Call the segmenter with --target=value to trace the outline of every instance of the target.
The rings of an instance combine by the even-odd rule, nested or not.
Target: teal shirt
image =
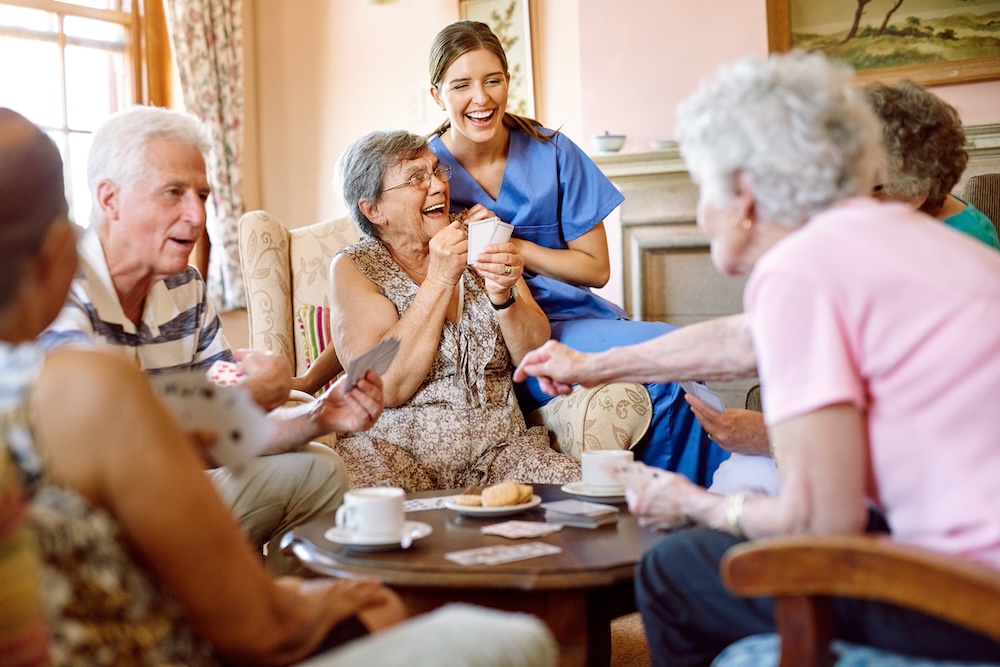
[[[945,224],[955,229],[971,236],[996,249],[1000,249],[1000,239],[992,222],[986,215],[964,200],[955,196],[967,206],[964,210],[944,220]]]

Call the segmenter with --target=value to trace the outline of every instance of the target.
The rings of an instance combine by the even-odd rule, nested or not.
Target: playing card
[[[219,465],[228,467],[238,473],[246,463],[262,451],[272,436],[275,426],[267,417],[265,412],[254,402],[249,392],[240,387],[218,386],[210,380],[204,371],[194,370],[155,376],[150,380],[154,388],[185,430],[207,430],[217,433],[217,441],[206,450],[210,458]]]
[[[514,228],[512,224],[497,220],[491,239],[488,245],[491,244],[502,244],[507,242],[511,236]]]
[[[467,226],[468,245],[467,256],[467,264],[473,264],[480,253],[484,252],[486,246],[491,243],[495,233],[499,219],[495,216],[487,219],[470,222]]]
[[[693,394],[718,412],[726,412],[725,404],[721,396],[704,385],[689,381],[683,381],[679,383],[686,392]]]
[[[214,383],[221,386],[234,386],[246,380],[246,375],[238,370],[237,364],[223,360],[216,360],[209,369],[207,373],[208,379]]]
[[[495,565],[523,560],[559,553],[563,550],[556,546],[540,542],[531,542],[515,545],[491,546],[470,549],[445,554],[445,558],[461,565]]]
[[[552,524],[533,521],[522,521],[513,520],[481,527],[481,534],[496,535],[513,539],[544,537],[560,530],[563,526],[556,524]]]
[[[410,499],[405,501],[404,506],[405,512],[421,511],[445,508],[447,502],[453,502],[457,496],[438,496],[440,497]]]
[[[382,341],[350,362],[347,369],[348,389],[353,388],[361,377],[365,375],[369,369],[374,371],[381,376],[388,370],[398,351],[400,342],[398,338],[393,336]]]

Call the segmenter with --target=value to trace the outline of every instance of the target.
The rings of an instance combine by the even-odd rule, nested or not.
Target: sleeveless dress
[[[494,311],[486,293],[483,279],[470,267],[462,276],[463,296],[458,324],[446,319],[438,351],[427,377],[410,399],[401,406],[386,408],[376,424],[366,432],[339,435],[335,447],[345,462],[353,488],[384,485],[400,486],[410,492],[493,484],[504,480],[526,483],[567,483],[581,479],[579,462],[550,448],[547,430],[542,427],[527,428],[514,392],[511,360]],[[342,250],[365,277],[374,282],[401,314],[411,305],[419,287],[394,260],[382,242],[375,238],[365,238]]]
[[[29,522],[36,536],[42,563],[42,585],[44,602],[52,636],[52,664],[82,666],[127,665],[187,666],[220,665],[208,644],[196,636],[181,606],[148,575],[125,541],[113,516],[53,481],[35,444],[28,416],[32,385],[44,362],[44,353],[32,342],[15,346],[0,342],[0,445],[9,451],[30,499]]]

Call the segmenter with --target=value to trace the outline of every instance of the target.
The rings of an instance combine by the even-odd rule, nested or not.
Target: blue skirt
[[[729,453],[710,440],[683,397],[683,391],[677,383],[649,383],[644,385],[648,390],[653,406],[652,422],[646,433],[633,449],[636,459],[651,465],[682,474],[701,486],[710,486],[715,471],[722,462],[729,457]],[[571,348],[584,352],[599,352],[607,349],[641,343],[669,332],[677,328],[666,323],[623,320],[578,319],[552,322],[552,337]],[[516,388],[522,409],[526,414],[552,400],[552,396],[542,391],[534,377],[517,384]]]

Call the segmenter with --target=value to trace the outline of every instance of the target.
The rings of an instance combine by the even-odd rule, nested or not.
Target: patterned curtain
[[[211,298],[221,311],[245,307],[246,302],[240,269],[237,226],[244,209],[242,193],[243,123],[244,102],[242,61],[243,57],[242,0],[168,0],[173,40],[185,107],[207,125],[212,134],[215,149],[209,157],[208,176],[213,193],[214,216],[210,213],[207,227],[211,248],[207,281]]]

